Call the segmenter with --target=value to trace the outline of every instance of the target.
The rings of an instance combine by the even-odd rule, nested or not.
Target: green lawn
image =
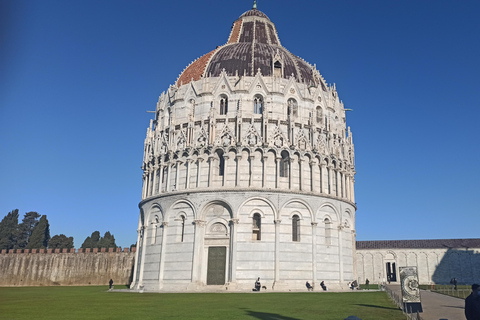
[[[353,314],[364,320],[399,320],[404,319],[401,312],[390,301],[385,292],[363,292],[327,293],[320,292],[288,293],[188,293],[179,294],[107,292],[107,287],[90,286],[86,287],[0,287],[0,319],[83,319],[223,319],[284,319],[288,320],[303,319],[341,320]]]

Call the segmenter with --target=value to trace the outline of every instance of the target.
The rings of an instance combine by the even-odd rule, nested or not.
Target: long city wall
[[[91,250],[85,249],[42,250],[8,250],[3,250],[0,254],[0,286],[51,286],[60,285],[64,286],[75,285],[108,285],[109,280],[113,279],[115,285],[130,285],[135,255],[135,250],[130,251],[127,247],[123,251],[119,248],[107,250],[103,248]]]

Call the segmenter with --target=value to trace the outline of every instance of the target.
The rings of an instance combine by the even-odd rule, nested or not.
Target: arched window
[[[223,176],[224,175],[225,165],[225,160],[223,154],[223,152],[219,150],[216,151],[218,152],[216,152],[219,159],[218,158],[219,162],[218,173],[219,176]]]
[[[292,218],[292,241],[296,242],[300,241],[300,219],[298,215],[294,215]]]
[[[180,232],[181,232],[180,242],[184,242],[185,226],[185,216],[182,215],[181,218],[181,228]]]
[[[327,217],[325,220],[324,218],[325,236],[325,244],[328,246],[332,245],[331,244],[331,223],[329,219]]]
[[[255,213],[253,216],[253,220],[252,231],[253,240],[261,240],[261,217],[259,213]]]
[[[316,119],[317,123],[321,123],[323,119],[322,108],[319,106],[317,106],[316,111]]]
[[[227,97],[224,95],[223,94],[220,98],[220,115],[226,115],[228,111],[228,97]]]
[[[257,114],[262,114],[263,110],[263,100],[262,96],[256,95],[254,98],[254,113]]]
[[[289,100],[288,98],[287,104],[288,106],[287,115],[290,116],[296,117],[298,114],[298,104],[296,100],[292,98],[290,98]]]
[[[280,177],[288,177],[289,175],[289,169],[290,161],[288,152],[284,150],[284,151],[281,152],[280,166],[279,167],[280,173]]]
[[[274,71],[273,73],[274,77],[282,77],[282,64],[278,61],[277,60],[274,64]]]

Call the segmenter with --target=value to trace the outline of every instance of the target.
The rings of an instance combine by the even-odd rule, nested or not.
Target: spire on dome
[[[254,3],[252,9],[257,9],[257,5],[256,0],[254,0]]]

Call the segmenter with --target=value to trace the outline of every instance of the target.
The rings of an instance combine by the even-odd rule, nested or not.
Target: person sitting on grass
[[[307,280],[306,285],[308,291],[313,291],[313,288]]]
[[[260,277],[258,277],[255,283],[255,289],[254,287],[253,291],[260,291],[261,288]]]
[[[322,286],[323,291],[327,291],[327,288],[323,280],[320,284],[321,288]]]

